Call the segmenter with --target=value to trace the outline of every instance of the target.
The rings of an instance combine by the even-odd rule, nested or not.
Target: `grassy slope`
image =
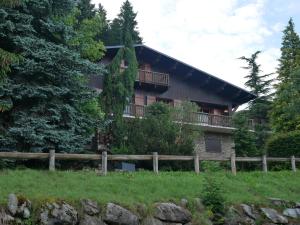
[[[25,196],[34,201],[39,201],[45,199],[62,199],[73,202],[83,198],[90,198],[96,200],[101,203],[105,203],[111,201],[126,205],[131,205],[135,203],[141,203],[150,204],[156,201],[163,201],[172,200],[177,201],[181,198],[188,198],[201,197],[201,191],[203,180],[203,175],[198,175],[188,172],[166,172],[155,175],[150,172],[139,172],[131,174],[110,173],[107,177],[102,177],[98,176],[93,172],[60,172],[50,173],[46,171],[28,170],[0,171],[0,204],[5,202],[9,193],[17,193]],[[243,202],[254,203],[263,203],[267,197],[276,197],[289,200],[300,201],[300,173],[293,173],[289,171],[273,172],[266,174],[260,172],[240,173],[235,177],[228,173],[211,173],[222,185],[227,203],[239,203]]]

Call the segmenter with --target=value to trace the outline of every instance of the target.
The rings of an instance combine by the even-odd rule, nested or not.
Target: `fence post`
[[[291,158],[292,170],[294,172],[296,172],[297,168],[296,167],[296,162],[294,154]]]
[[[158,153],[157,152],[153,152],[153,172],[158,174]]]
[[[262,162],[263,172],[267,173],[266,172],[268,171],[267,164],[267,159],[266,155],[263,155],[262,158]]]
[[[55,171],[55,150],[51,149],[49,152],[49,171]]]
[[[199,156],[197,152],[196,152],[194,156],[194,165],[195,173],[198,174],[199,174],[200,171],[199,166]]]
[[[107,175],[107,153],[108,152],[104,151],[102,153],[102,175],[105,176]]]
[[[231,156],[231,167],[232,173],[235,177],[236,173],[236,158],[235,153],[232,153]]]

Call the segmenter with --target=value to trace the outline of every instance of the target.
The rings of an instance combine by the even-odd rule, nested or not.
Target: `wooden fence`
[[[107,152],[102,152],[102,154],[73,154],[57,153],[56,154],[54,150],[50,150],[49,153],[36,153],[14,152],[0,152],[0,159],[17,159],[21,160],[26,159],[49,159],[49,170],[54,172],[55,168],[55,160],[92,160],[101,162],[102,175],[107,175],[107,161],[138,161],[153,160],[153,172],[158,174],[159,170],[159,161],[194,161],[194,169],[197,174],[200,172],[200,161],[230,161],[231,165],[231,171],[235,176],[237,171],[236,166],[236,162],[261,162],[263,172],[267,172],[268,170],[267,162],[291,162],[291,167],[293,172],[296,172],[296,162],[300,162],[300,158],[296,158],[293,156],[289,158],[267,157],[265,154],[261,157],[236,157],[233,153],[230,158],[218,157],[202,157],[199,155],[190,156],[170,155],[158,155],[157,151],[150,155],[108,155]]]

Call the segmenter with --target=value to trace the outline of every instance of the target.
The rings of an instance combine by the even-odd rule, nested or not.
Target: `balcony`
[[[174,116],[174,121],[177,122],[187,123],[204,126],[213,127],[234,128],[234,126],[233,121],[231,116],[217,115],[199,112],[195,113],[190,113],[189,115],[185,115],[184,118],[180,118],[178,114]],[[124,113],[124,117],[136,117],[140,118],[144,116],[145,114],[146,108],[147,107],[139,105],[131,104],[127,106],[126,107]],[[249,129],[253,131],[254,127],[253,120],[249,120]]]
[[[157,86],[161,86],[168,87],[169,85],[169,74],[157,72],[142,70],[139,69],[138,72],[136,82],[153,85]]]

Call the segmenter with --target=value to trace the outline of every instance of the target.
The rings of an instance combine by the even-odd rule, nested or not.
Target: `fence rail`
[[[150,155],[108,155],[107,152],[102,152],[102,154],[75,154],[57,153],[56,154],[54,150],[50,150],[49,153],[36,153],[14,152],[0,152],[0,159],[20,159],[24,160],[29,159],[49,159],[49,170],[54,172],[55,168],[55,160],[86,160],[101,161],[102,169],[102,174],[105,175],[107,174],[107,161],[138,161],[153,160],[153,172],[158,173],[158,169],[159,161],[194,161],[194,168],[196,173],[200,173],[200,161],[230,161],[232,173],[235,175],[237,171],[236,170],[236,162],[262,162],[262,169],[264,172],[268,172],[267,162],[291,162],[291,167],[293,172],[296,172],[296,162],[300,162],[300,158],[296,158],[292,156],[288,158],[278,157],[267,157],[265,154],[261,157],[237,157],[233,154],[229,158],[223,157],[203,157],[200,155],[189,156],[175,155],[158,155],[157,151]]]

